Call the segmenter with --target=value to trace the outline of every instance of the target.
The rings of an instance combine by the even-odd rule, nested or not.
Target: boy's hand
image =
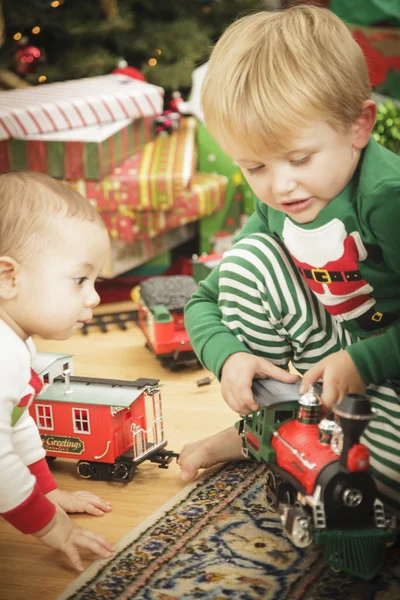
[[[66,554],[74,568],[79,571],[83,571],[83,567],[78,549],[83,548],[89,549],[94,553],[103,558],[107,558],[111,556],[114,549],[112,545],[99,535],[76,526],[66,513],[58,509],[52,521],[43,529],[34,535],[44,544],[50,547],[60,550]]]
[[[248,353],[240,352],[232,355],[226,360],[222,368],[221,377],[221,390],[224,399],[231,409],[240,414],[247,415],[259,408],[253,397],[251,389],[253,378],[261,379],[271,377],[283,382],[289,383],[293,383],[299,379],[297,375],[288,372],[265,359]]]
[[[322,379],[323,383],[323,388],[321,400],[325,406],[330,407],[339,402],[347,393],[356,393],[361,394],[365,393],[366,386],[349,354],[346,350],[341,350],[321,360],[308,371],[307,371],[303,377],[300,393],[306,392],[317,380]]]
[[[67,513],[87,513],[96,516],[102,516],[106,512],[112,511],[110,503],[89,492],[79,491],[72,493],[57,488],[46,494],[47,498],[52,501],[55,505],[60,507]]]

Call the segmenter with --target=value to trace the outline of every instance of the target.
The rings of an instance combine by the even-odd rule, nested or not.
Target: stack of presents
[[[193,117],[180,117],[178,129],[166,135],[157,135],[156,119],[163,111],[164,94],[162,88],[118,74],[96,77],[4,92],[0,96],[0,171],[27,169],[41,172],[62,180],[85,196],[100,212],[111,237],[111,250],[102,276],[112,278],[131,270],[198,235],[200,242],[199,252],[208,251],[212,238],[230,234],[239,227],[240,216],[243,211],[243,187],[238,168],[226,157],[220,171],[221,156],[215,142],[207,137],[207,129]]]

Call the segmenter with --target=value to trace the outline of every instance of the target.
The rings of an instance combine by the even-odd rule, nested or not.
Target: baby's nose
[[[100,300],[100,296],[99,295],[95,289],[93,289],[89,296],[87,298],[85,303],[86,307],[90,308],[94,308],[95,307],[99,304]]]

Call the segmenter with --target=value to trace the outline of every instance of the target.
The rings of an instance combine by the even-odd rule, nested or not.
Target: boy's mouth
[[[296,213],[306,209],[310,206],[314,198],[313,197],[309,197],[304,199],[296,199],[289,201],[281,203],[281,207],[285,213]]]

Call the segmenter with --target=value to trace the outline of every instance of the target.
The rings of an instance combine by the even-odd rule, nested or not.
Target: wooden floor
[[[169,448],[178,452],[184,443],[216,432],[234,422],[235,416],[221,399],[218,382],[215,380],[208,386],[198,388],[195,381],[210,374],[202,369],[190,369],[176,373],[169,372],[162,368],[155,357],[145,348],[142,334],[137,325],[131,324],[126,332],[114,328],[107,333],[96,332],[93,328],[86,337],[79,332],[66,342],[53,342],[36,339],[35,343],[39,351],[65,352],[74,354],[75,374],[82,375],[132,379],[147,376],[160,379],[164,384],[162,389],[165,429]],[[156,464],[145,463],[140,466],[132,482],[128,484],[108,482],[85,481],[76,475],[75,462],[57,459],[51,467],[55,478],[61,488],[72,490],[89,489],[112,502],[113,512],[102,517],[72,516],[83,526],[104,535],[112,542],[117,541],[184,487],[179,477],[179,468],[174,461],[168,470],[158,469]],[[31,536],[24,536],[0,519],[0,598],[6,600],[54,600],[76,576],[61,553],[55,553],[43,546]],[[94,560],[88,557],[85,567]]]

